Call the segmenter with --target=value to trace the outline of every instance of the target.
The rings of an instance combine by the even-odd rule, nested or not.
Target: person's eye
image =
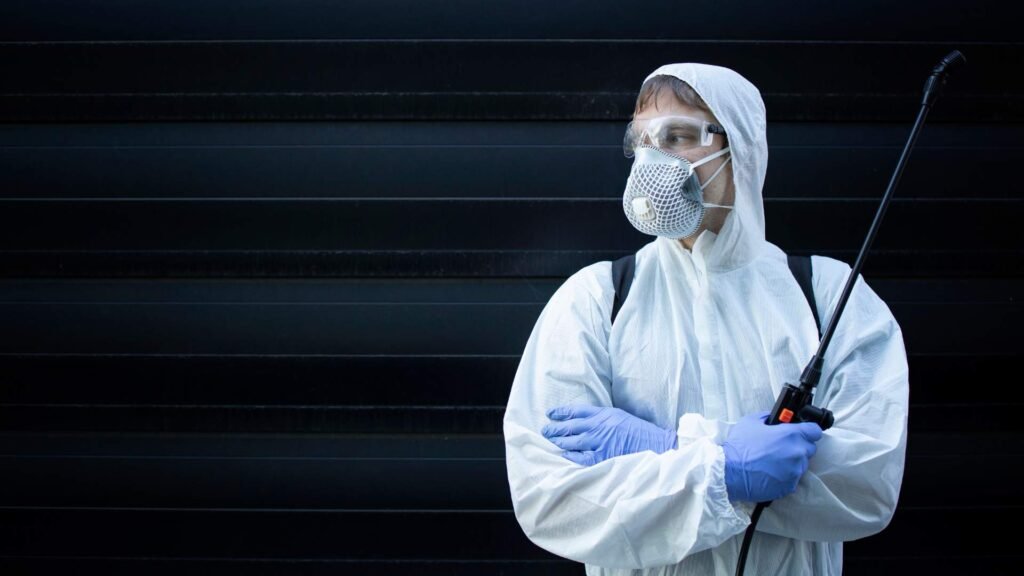
[[[674,131],[669,134],[668,141],[673,144],[684,144],[689,143],[694,141],[694,136],[691,132],[687,131]]]

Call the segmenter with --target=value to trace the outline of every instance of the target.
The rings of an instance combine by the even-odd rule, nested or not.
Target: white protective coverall
[[[771,409],[783,384],[795,382],[817,348],[818,334],[807,301],[789,269],[784,251],[765,240],[762,191],[767,161],[765,110],[759,91],[739,74],[721,67],[676,63],[654,71],[684,80],[703,98],[728,134],[736,192],[735,207],[718,233],[703,231],[690,252],[675,240],[658,238],[638,251],[635,280],[613,327],[610,321],[613,293],[610,262],[599,262],[576,272],[557,290],[542,312],[526,346],[510,394],[504,421],[507,471],[515,514],[524,532],[537,545],[560,556],[585,563],[587,575],[629,574],[732,575],[753,503],[730,503],[725,484],[723,442],[732,424],[748,413]],[[833,410],[836,424],[824,434],[796,491],[765,509],[752,540],[747,575],[841,574],[843,541],[871,536],[887,526],[896,506],[904,468],[908,403],[908,369],[902,334],[887,305],[859,278],[827,352],[814,404]],[[587,468],[561,457],[561,450],[541,435],[548,409],[567,404],[614,406],[662,427],[677,430],[678,448],[658,455],[650,450],[609,459]],[[829,320],[851,267],[832,258],[812,257],[814,293],[823,328]]]

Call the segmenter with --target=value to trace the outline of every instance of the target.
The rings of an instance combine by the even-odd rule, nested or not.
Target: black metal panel
[[[954,38],[965,43],[1015,41],[1019,38],[1011,7],[1000,1],[984,0],[966,4],[952,0],[936,0],[925,5],[871,1],[825,5],[813,0],[788,1],[784,9],[752,0],[725,3],[702,0],[682,4],[668,0],[649,0],[641,9],[627,3],[571,0],[555,3],[538,0],[494,0],[484,3],[468,0],[425,2],[413,0],[352,0],[342,3],[320,0],[302,2],[301,8],[287,0],[179,0],[171,4],[143,4],[122,0],[8,0],[0,9],[0,41],[112,41],[225,40],[438,39],[584,39],[601,38],[631,41],[680,37],[717,41],[722,38],[839,41],[931,41]]]
[[[1015,536],[1012,531],[982,529],[982,527],[1003,526],[1012,521],[1021,512],[1019,507],[996,505],[991,506],[963,508],[942,506],[923,508],[899,508],[890,525],[881,533],[873,537],[844,544],[844,556],[855,558],[861,556],[871,557],[890,556],[896,557],[953,558],[976,555],[982,557],[995,556],[994,551],[1007,551],[1012,549]]]
[[[0,94],[0,122],[68,123],[73,122],[305,121],[410,121],[431,120],[454,121],[509,120],[514,121],[605,120],[614,119],[624,122],[634,110],[636,91],[598,93],[450,93],[430,94],[408,93],[258,94],[92,95]],[[763,96],[772,121],[827,122],[907,122],[914,114],[920,95],[769,94]],[[950,94],[930,117],[932,122],[1019,123],[1023,121],[1021,96],[1010,94],[975,96]]]
[[[761,88],[768,110],[771,167],[765,189],[769,239],[792,253],[829,255],[851,263],[912,121],[926,73],[952,47],[967,54],[929,120],[864,273],[901,323],[910,353],[911,403],[907,468],[899,512],[883,534],[846,545],[845,573],[1015,573],[1020,563],[1011,532],[976,528],[1011,522],[1020,511],[1016,464],[1024,450],[1018,415],[1024,403],[1011,377],[1020,361],[1021,201],[1011,167],[1022,162],[1023,51],[1011,5],[996,2],[882,3],[693,3],[470,2],[224,0],[142,4],[117,0],[43,0],[0,3],[0,153],[0,401],[0,573],[268,573],[577,574],[583,569],[530,545],[512,517],[504,475],[501,417],[520,351],[542,305],[564,278],[587,264],[624,255],[650,240],[627,227],[617,204],[629,165],[617,146],[643,75],[668,60],[702,61],[735,67]]]
[[[104,304],[0,304],[0,315],[4,315],[6,328],[0,335],[0,352],[66,353],[251,354],[416,354],[443,355],[510,354],[519,353],[540,312],[541,304],[407,304],[219,304],[135,304],[129,302]]]
[[[89,152],[134,153],[138,159],[148,150],[178,151],[204,150],[210,153],[233,151],[240,154],[266,149],[295,151],[389,149],[426,153],[433,147],[460,153],[478,148],[493,150],[517,148],[526,154],[537,148],[553,152],[582,147],[620,150],[625,123],[618,121],[562,121],[556,122],[508,122],[486,121],[462,122],[256,122],[104,124],[0,124],[0,154],[38,152],[43,154],[68,149]],[[854,123],[769,122],[767,138],[772,149],[814,149],[827,156],[834,147],[854,151],[877,149],[902,149],[914,118],[906,118],[896,124]],[[959,150],[965,153],[987,151],[991,153],[1022,149],[1023,124],[940,124],[928,123],[920,135],[913,158],[939,150]],[[90,170],[114,179],[118,174],[98,165]],[[203,180],[226,176],[203,171]],[[8,160],[16,170],[31,167]],[[535,174],[538,178],[561,177],[555,174]],[[174,167],[152,165],[171,173]],[[56,182],[61,175],[46,174]],[[160,184],[149,174],[152,185]],[[139,194],[147,194],[147,190],[135,190]],[[918,170],[910,167],[906,175]],[[294,173],[297,179],[306,175]]]
[[[34,455],[62,455],[99,458],[113,456],[133,458],[158,456],[177,459],[200,458],[238,458],[301,459],[312,460],[338,458],[425,460],[433,459],[450,460],[500,459],[504,457],[503,441],[501,435],[462,435],[458,436],[421,434],[411,436],[398,434],[348,435],[213,434],[139,434],[127,432],[116,434],[13,433],[0,433],[0,454],[30,457]],[[1021,439],[1002,435],[998,444],[1020,451]],[[986,446],[977,447],[976,453],[986,453]],[[962,449],[950,453],[964,453]]]
[[[0,510],[0,557],[48,556],[53,557],[187,558],[356,559],[449,559],[482,560],[550,558],[548,553],[528,542],[510,511],[336,511],[188,509],[124,509],[4,508]],[[965,556],[981,549],[1011,549],[1017,534],[1007,530],[978,530],[978,526],[1000,526],[1012,521],[1021,510],[1016,506],[1015,507],[899,509],[889,527],[877,537],[848,543],[848,557]]]
[[[280,355],[205,356],[187,355],[0,355],[0,369],[6,377],[0,392],[0,404],[127,405],[185,405],[208,406],[224,405],[291,406],[492,406],[504,404],[519,361],[519,355],[463,356],[302,356]],[[964,382],[977,381],[998,382],[1018,370],[1020,355],[998,356],[963,352],[954,355],[909,353],[913,404],[983,404],[993,401],[984,395],[963,397]],[[1008,386],[1000,391],[1000,402],[1024,403],[1024,388]]]
[[[318,304],[331,303],[415,304],[481,304],[526,303],[545,304],[566,278],[522,278],[483,280],[475,279],[357,279],[353,278],[327,279],[282,278],[278,279],[164,279],[160,281],[129,279],[7,279],[0,281],[0,302],[47,303],[101,303],[105,302],[164,303],[200,303],[215,304],[238,303]],[[1024,280],[1018,277],[953,279],[937,278],[917,279],[868,278],[869,285],[886,303],[1012,303],[1020,299],[1024,290]]]
[[[178,405],[40,405],[0,404],[0,419],[4,424],[3,430],[21,432],[85,432],[210,433],[351,434],[500,434],[504,406],[444,406],[440,407],[376,406],[316,406]],[[1005,418],[993,422],[999,431],[1017,425],[1011,419]],[[961,418],[968,419],[971,413],[967,409]],[[995,415],[999,417],[1009,416],[1005,410]],[[939,430],[948,430],[948,424]]]
[[[351,458],[341,454],[335,457],[308,458],[230,457],[102,457],[40,456],[20,457],[0,456],[0,506],[119,508],[336,509],[364,510],[399,509],[418,510],[511,509],[504,458],[476,459],[433,459]]]
[[[145,574],[155,576],[190,574],[246,575],[302,574],[307,576],[365,574],[405,576],[410,573],[424,576],[481,575],[512,576],[577,576],[584,570],[580,564],[552,557],[544,560],[437,560],[394,560],[362,561],[305,559],[289,560],[201,559],[51,558],[12,559],[0,557],[0,571],[22,575],[65,574],[70,572],[99,573],[110,576]],[[928,557],[863,557],[846,555],[843,574],[850,576],[873,576],[886,573],[904,574],[922,572],[930,574],[1015,574],[1019,567],[1019,560],[1012,556]]]
[[[0,432],[0,455],[15,457],[56,456],[75,458],[148,458],[161,457],[182,460],[194,459],[255,458],[313,460],[344,458],[416,461],[421,460],[498,460],[506,457],[502,434],[471,435],[419,434],[411,436],[401,434],[345,435],[217,434],[86,433],[69,434],[52,431],[41,433]],[[910,442],[913,446],[912,458],[975,456],[988,457],[1024,453],[1024,434],[1011,432],[975,432],[966,436],[962,430],[947,432],[910,432]]]
[[[522,278],[487,281],[455,279],[327,279],[319,280],[292,278],[268,280],[220,279],[164,280],[159,282],[126,279],[68,280],[45,280],[11,279],[0,281],[0,302],[72,302],[201,303],[351,303],[398,304],[545,303],[565,279]],[[960,294],[974,294],[973,301],[1010,302],[1024,287],[1024,282],[1012,280],[954,282],[924,281],[907,285],[908,290],[901,291],[902,283],[885,282],[878,288],[886,293],[920,294],[941,301]]]
[[[121,432],[209,434],[215,433],[300,434],[445,434],[472,435],[501,433],[504,406],[325,406],[179,405],[118,405],[0,404],[0,419],[4,424],[4,432]],[[1016,416],[1024,406],[1020,403],[993,401],[988,403],[956,405],[928,405],[912,406],[913,417],[909,426],[913,433],[948,433],[967,430],[972,434],[1017,433],[1024,429]]]
[[[0,315],[4,316],[6,328],[0,335],[0,353],[145,354],[211,354],[450,355],[519,354],[543,307],[539,304],[318,304],[300,305],[252,303],[221,304],[143,304],[123,303],[64,304],[0,303]],[[1024,307],[1017,304],[974,304],[968,303],[922,304],[894,303],[888,307],[901,324],[908,350],[913,353],[981,354],[1012,355],[1020,353],[1014,334],[1024,320]]]
[[[933,114],[933,121],[1021,121],[1020,104],[1024,96],[1024,84],[1018,75],[1004,73],[1003,65],[1024,61],[1024,48],[1017,44],[975,43],[968,48],[949,42],[915,43],[867,43],[744,41],[713,42],[689,41],[620,42],[603,40],[571,41],[433,41],[9,43],[0,45],[0,64],[8,71],[0,80],[0,120],[25,122],[149,120],[502,119],[624,119],[631,113],[636,93],[645,75],[663,63],[684,59],[731,67],[746,75],[764,94],[771,120],[857,120],[908,121],[917,112],[923,80],[939,58],[958,46],[972,59]]]
[[[328,576],[374,574],[403,576],[412,573],[422,576],[484,575],[507,576],[579,576],[582,565],[555,557],[540,559],[463,560],[455,559],[404,559],[350,560],[342,558],[326,559],[261,559],[255,560],[235,558],[59,558],[40,557],[26,558],[0,557],[0,571],[21,576],[78,573],[136,576],[143,573],[149,576],[211,574],[222,576],[242,575],[247,576],[278,576],[282,574],[299,574],[307,576]],[[975,566],[1003,566],[1008,564],[979,563]]]
[[[464,356],[296,356],[276,355],[232,356],[87,356],[0,356],[0,370],[7,376],[0,392],[0,402],[19,404],[108,404],[219,405],[242,404],[270,406],[406,405],[419,406],[490,406],[504,404],[519,360],[518,355]]]
[[[247,575],[302,574],[306,576],[360,574],[390,575],[403,576],[410,573],[424,576],[481,575],[512,576],[578,576],[584,568],[580,564],[556,558],[541,560],[465,560],[411,560],[348,561],[343,559],[311,560],[178,559],[74,558],[65,559],[43,558],[20,559],[0,558],[0,568],[8,573],[23,575],[66,574],[70,572],[99,573],[110,576],[145,574],[155,576],[190,574]],[[930,557],[863,557],[845,557],[843,574],[850,576],[873,576],[884,573],[904,574],[922,572],[930,574],[1015,574],[1019,567],[1019,560],[1012,556]]]
[[[564,278],[593,263],[618,258],[641,248],[648,241],[646,236],[621,249],[593,250],[494,250],[440,251],[402,250],[348,251],[269,250],[166,251],[146,250],[86,251],[58,250],[0,251],[0,278],[176,279],[193,278],[308,278],[312,279],[345,278],[445,279],[458,278],[477,279]],[[1014,247],[917,251],[909,250],[873,250],[864,268],[865,277],[928,279],[938,277],[970,280],[978,277],[1019,278],[1024,266],[1024,251]],[[852,264],[857,256],[857,250],[815,250],[784,246],[789,254],[827,256]]]
[[[542,559],[550,556],[526,540],[510,510],[427,511],[401,510],[367,512],[343,510],[120,509],[0,508],[0,556],[32,556],[244,558],[338,558],[370,560],[387,558],[491,560],[504,559]]]
[[[525,543],[507,512],[449,513],[428,508],[427,503],[453,489],[486,498],[477,487],[458,484],[469,480],[466,475],[434,476],[449,467],[484,466],[492,470],[480,477],[496,483],[504,468],[500,460],[484,456],[501,454],[500,435],[465,453],[477,455],[472,460],[441,460],[436,468],[425,467],[431,456],[453,455],[451,440],[419,445],[415,450],[427,459],[389,458],[409,454],[410,440],[382,444],[387,438],[351,438],[329,445],[317,438],[285,440],[281,437],[239,438],[226,445],[227,436],[184,438],[171,444],[157,436],[130,444],[131,436],[81,437],[23,437],[0,435],[1,466],[15,462],[20,453],[30,457],[20,469],[25,476],[2,475],[6,496],[20,499],[19,507],[40,505],[35,499],[61,499],[74,509],[1,509],[0,518],[7,546],[0,564],[25,573],[52,573],[69,562],[58,558],[75,555],[82,566],[152,566],[160,573],[206,566],[229,571],[246,566],[244,557],[281,558],[256,565],[283,570],[296,568],[294,562],[315,559],[314,567],[391,569],[398,561],[409,567],[485,570],[507,561],[515,571],[524,568],[517,563],[543,561],[545,554]],[[910,459],[901,502],[895,521],[882,535],[847,545],[847,565],[856,573],[865,566],[900,565],[919,560],[925,564],[950,556],[952,565],[979,544],[972,526],[1006,521],[1015,512],[1012,493],[1000,496],[987,477],[977,474],[972,462],[996,453],[1008,469],[1022,447],[1019,436],[986,437],[982,443],[966,438],[950,443],[947,438],[911,435],[912,444],[944,456]],[[370,490],[357,479],[374,468],[383,473],[396,466],[428,475],[424,478],[406,477],[408,484],[375,495],[420,496],[423,512],[401,511],[370,513],[325,507],[321,512],[304,507],[313,492],[321,505],[349,500],[344,490]],[[357,561],[365,555],[363,535],[337,545],[314,533],[327,526],[346,533],[348,525],[359,525],[376,537],[378,530],[388,530],[393,542],[417,537],[433,547],[416,558],[407,557],[404,545],[380,558]],[[500,530],[508,540],[487,559],[465,550],[464,534],[482,531],[491,536]],[[187,510],[174,505],[199,503],[208,497],[232,505],[215,510]],[[385,459],[355,459],[356,470],[344,469],[337,455],[366,452]],[[962,508],[974,498],[1000,498],[1000,507]],[[918,508],[918,501],[934,502],[937,496],[945,502],[943,508]],[[423,515],[432,519],[431,528],[413,536]],[[261,548],[253,555],[250,543],[240,541],[241,534],[254,537]],[[275,454],[260,468],[251,454]],[[374,479],[388,486],[398,481],[392,473]],[[1004,565],[981,557],[977,566]],[[225,537],[212,537],[212,527],[225,531]],[[149,537],[126,535],[125,530],[137,530]],[[501,560],[514,546],[515,560]],[[46,557],[31,557],[47,544]],[[137,480],[155,473],[154,484]],[[68,493],[44,490],[57,484]],[[964,490],[973,482],[983,483],[977,490]],[[102,510],[109,505],[129,506],[120,510]],[[460,561],[445,560],[445,554],[460,556]],[[202,458],[188,458],[189,453],[207,454]],[[78,449],[82,461],[70,455]],[[283,537],[280,530],[297,532]],[[535,568],[558,566],[530,564]]]
[[[27,130],[0,131],[0,172],[5,174],[0,199],[106,198],[110,199],[323,198],[503,198],[620,198],[631,164],[621,153],[622,122],[528,127],[471,123],[460,132],[406,124],[378,126],[375,130],[344,124],[333,130],[258,131],[239,127],[233,131],[195,126],[192,142],[150,144],[164,133],[157,130],[151,139],[133,131],[95,132],[80,143],[55,143],[61,133],[34,134]],[[769,126],[771,166],[763,193],[766,198],[881,198],[908,128],[875,126],[871,131],[836,128],[832,139],[822,138],[820,126],[775,125]],[[1004,166],[1024,159],[1024,129],[956,129],[942,125],[923,137],[895,197],[943,199],[1017,198],[1019,188]],[[283,142],[304,137],[311,139],[306,144]],[[208,142],[227,137],[229,142]],[[29,143],[46,136],[40,144]]]
[[[682,41],[629,43],[601,41],[428,41],[219,42],[45,43],[0,44],[0,60],[9,70],[0,80],[0,94],[132,95],[187,94],[228,96],[288,94],[451,94],[637,93],[645,76],[661,64],[677,61],[672,55],[685,54],[688,61],[705,62],[737,69],[765,94],[845,94],[853,96],[919,96],[926,76],[938,60],[957,44],[949,42],[902,44],[897,51],[891,43],[705,42]],[[963,48],[972,64],[958,72],[955,84],[948,89],[955,95],[982,94],[1024,96],[1024,79],[1004,72],[1004,64],[1020,61],[1024,49],[1015,43],[985,43]],[[571,63],[587,62],[592,67],[582,70]],[[797,70],[802,74],[779,74],[780,70]]]
[[[10,250],[167,250],[199,252],[223,250],[353,250],[364,251],[425,250],[465,251],[478,250],[622,250],[649,239],[625,223],[620,199],[415,199],[267,199],[184,201],[155,199],[134,201],[98,200],[6,201],[0,214],[0,244]],[[879,250],[984,250],[993,247],[1019,249],[1022,238],[1015,226],[1024,219],[1024,203],[1010,199],[930,200],[912,198],[893,200],[875,244]],[[797,247],[816,251],[849,250],[859,247],[878,206],[875,200],[818,200],[766,199],[767,239],[783,248]]]
[[[931,574],[993,574],[1008,575],[1016,573],[1019,569],[1019,558],[1009,555],[1000,555],[1000,551],[993,551],[993,555],[973,555],[957,557],[941,556],[913,556],[900,558],[847,556],[844,560],[844,574],[850,576],[873,576],[884,573],[901,574],[926,573]]]
[[[129,456],[116,455],[88,456],[31,452],[24,455],[0,455],[0,506],[117,508],[338,509],[364,510],[397,509],[422,510],[511,509],[504,458],[447,459],[443,458],[390,458],[386,452],[370,458],[351,457],[341,452],[334,456],[306,457],[238,456],[230,455],[195,457],[157,454]],[[939,501],[950,507],[981,506],[1024,506],[1024,497],[1012,482],[991,482],[993,477],[1011,477],[1019,471],[1017,462],[1024,454],[1019,447],[997,454],[947,454],[943,456],[908,457],[899,503],[902,508],[930,507]]]

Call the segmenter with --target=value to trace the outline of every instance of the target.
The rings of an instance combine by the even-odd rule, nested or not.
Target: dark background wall
[[[643,77],[663,62],[700,61],[733,67],[760,87],[768,107],[770,164],[765,192],[769,239],[791,253],[829,255],[852,263],[916,114],[921,87],[934,64],[953,47],[968,56],[928,120],[864,272],[904,328],[911,365],[911,437],[900,509],[882,535],[847,544],[847,573],[1015,573],[1022,559],[1012,524],[1024,509],[1019,489],[1024,430],[1018,422],[1024,204],[1016,169],[1024,160],[1024,49],[1010,11],[996,2],[761,2],[422,2],[38,0],[0,4],[0,573],[261,573],[580,574],[581,566],[553,557],[525,540],[511,512],[503,459],[500,420],[519,355],[541,306],[565,277],[586,264],[632,252],[646,242],[622,217],[620,195],[629,166],[620,149],[622,131]]]

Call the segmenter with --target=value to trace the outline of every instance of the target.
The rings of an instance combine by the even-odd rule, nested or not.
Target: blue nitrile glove
[[[723,445],[725,456],[725,480],[729,497],[732,501],[763,502],[775,500],[794,492],[800,478],[806,470],[810,459],[816,452],[816,442],[822,438],[822,431],[818,424],[807,422],[802,423],[770,425],[764,423],[770,412],[764,411],[745,416],[732,427]]]
[[[541,433],[557,446],[565,451],[562,456],[580,465],[589,466],[614,457],[649,450],[659,453],[676,448],[677,438],[675,430],[668,430],[634,416],[618,408],[601,407],[586,405],[573,405],[553,408],[546,413],[550,419],[555,421],[544,426]]]

